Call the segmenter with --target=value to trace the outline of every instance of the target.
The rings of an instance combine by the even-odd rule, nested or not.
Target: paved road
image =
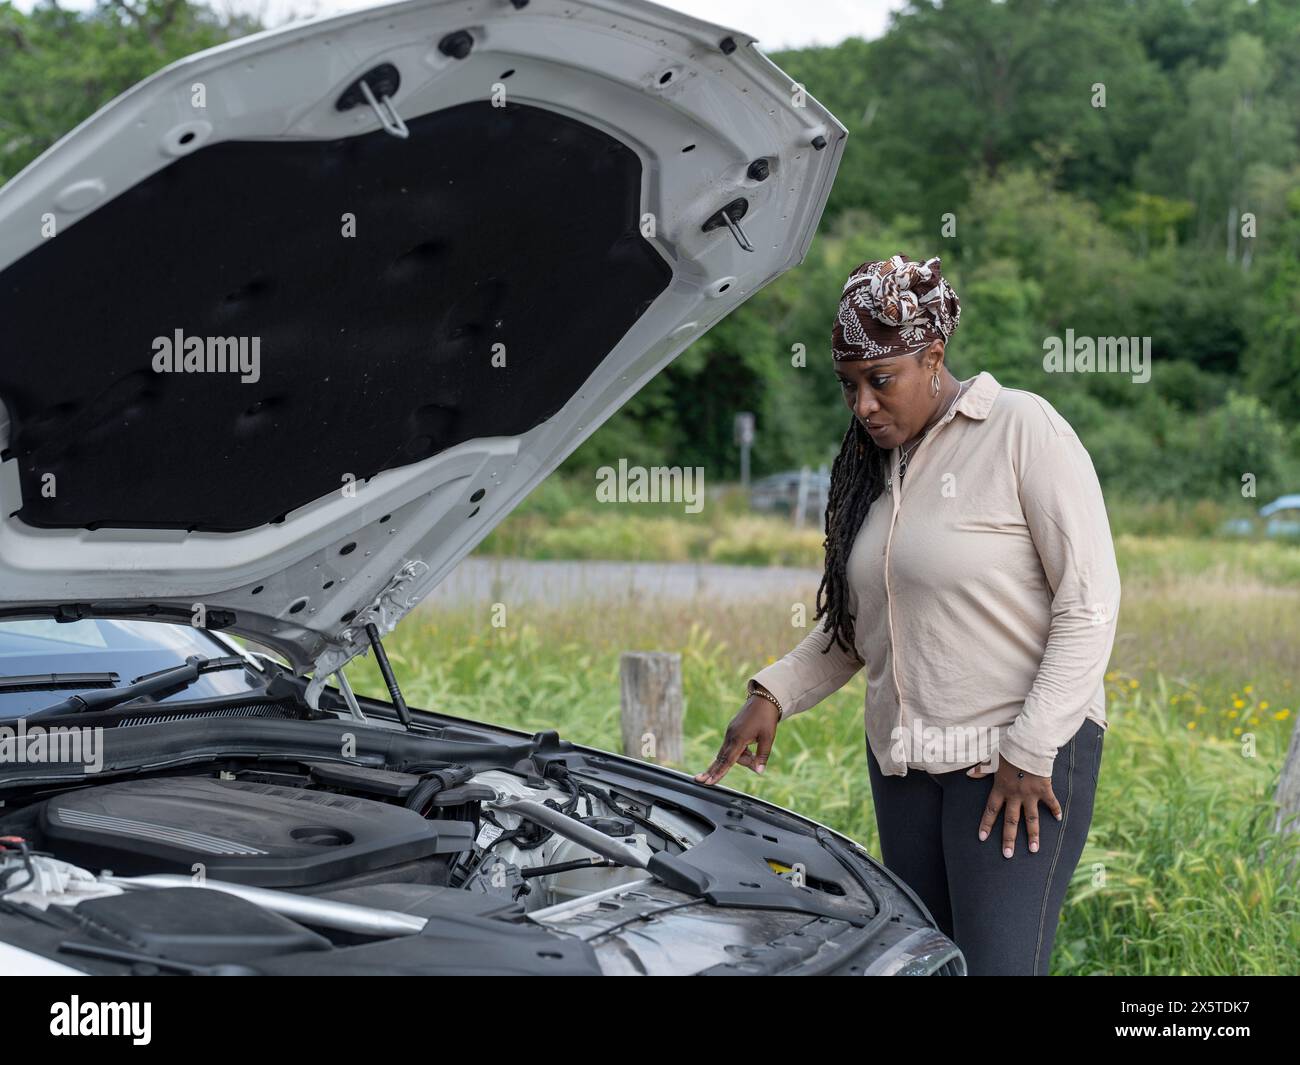
[[[677,600],[701,597],[738,601],[787,597],[792,601],[814,602],[822,571],[813,569],[684,563],[592,561],[541,561],[471,557],[462,561],[425,602],[430,606],[480,603],[489,604],[507,597],[512,601],[540,599],[555,602],[629,598]]]

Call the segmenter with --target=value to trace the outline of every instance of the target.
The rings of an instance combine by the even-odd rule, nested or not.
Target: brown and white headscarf
[[[919,353],[936,339],[949,340],[960,320],[960,303],[950,284],[941,276],[941,260],[936,256],[924,262],[913,261],[900,254],[886,260],[865,262],[855,269],[845,284],[832,336],[832,352],[835,360],[860,360]]]

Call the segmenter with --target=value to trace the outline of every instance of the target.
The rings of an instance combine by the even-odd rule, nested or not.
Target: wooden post
[[[1290,817],[1296,818],[1285,827],[1285,831],[1300,832],[1300,727],[1292,731],[1288,751],[1281,773],[1275,797],[1275,802],[1278,808],[1274,826],[1275,830],[1283,830],[1284,822]]]
[[[794,509],[794,529],[802,529],[808,504],[810,488],[810,468],[806,465],[801,467],[796,502]]]
[[[622,745],[624,754],[659,764],[671,763],[680,764],[683,752],[682,741],[683,696],[680,654],[659,652],[624,652],[620,659]]]

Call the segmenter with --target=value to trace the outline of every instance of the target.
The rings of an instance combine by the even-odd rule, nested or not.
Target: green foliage
[[[1297,181],[1286,200],[1286,214],[1280,225],[1280,249],[1267,256],[1258,268],[1258,282],[1249,295],[1250,313],[1246,329],[1249,340],[1244,360],[1250,388],[1267,401],[1292,425],[1298,424],[1297,413],[1300,409],[1300,313],[1300,176],[1298,172]]]
[[[1154,192],[1186,194],[1195,206],[1197,235],[1202,248],[1224,248],[1229,262],[1239,262],[1246,248],[1240,236],[1241,213],[1251,209],[1251,185],[1260,181],[1269,171],[1288,167],[1296,155],[1293,104],[1270,93],[1275,77],[1265,41],[1241,32],[1231,37],[1221,64],[1196,69],[1187,79],[1186,108],[1156,131],[1140,168],[1140,181]]]
[[[757,413],[754,474],[831,459],[848,421],[829,369],[826,345],[842,281],[859,262],[900,252],[918,258],[938,253],[963,302],[962,325],[948,348],[949,363],[960,378],[988,369],[1003,385],[1037,392],[1053,403],[1081,435],[1108,491],[1144,500],[1204,498],[1232,507],[1245,472],[1257,475],[1261,497],[1299,488],[1300,332],[1300,167],[1294,168],[1300,83],[1287,59],[1300,59],[1300,19],[1269,3],[1096,0],[1065,5],[1038,0],[913,0],[882,39],[774,55],[778,63],[849,126],[846,153],[819,237],[805,262],[735,314],[663,374],[664,387],[637,397],[609,428],[622,443],[641,444],[624,426],[668,426],[650,451],[669,464],[700,461],[719,476],[735,474],[730,415],[743,408]],[[1079,336],[1148,339],[1151,379],[1141,384],[1122,374],[1045,374],[1044,342],[1068,330]],[[791,368],[788,354],[797,343],[807,350],[807,368]]]
[[[1287,432],[1275,416],[1257,397],[1230,392],[1225,403],[1214,410],[1206,420],[1204,432],[1200,437],[1203,468],[1210,483],[1221,482],[1227,490],[1240,490],[1242,472],[1253,473],[1261,485],[1275,484]]]
[[[174,60],[260,28],[249,19],[220,17],[206,7],[181,0],[103,1],[88,14],[65,10],[48,0],[25,15],[8,2],[0,3],[0,181],[8,179],[55,141],[120,93]]]

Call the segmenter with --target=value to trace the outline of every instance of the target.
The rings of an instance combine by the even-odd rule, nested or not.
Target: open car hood
[[[747,36],[636,0],[418,0],[289,26],[220,46],[171,65],[101,109],[0,190],[0,617],[101,615],[195,622],[249,636],[323,679],[365,647],[367,622],[386,633],[545,476],[694,339],[806,254],[842,153],[845,129],[759,52]],[[751,251],[719,215],[735,202]]]

